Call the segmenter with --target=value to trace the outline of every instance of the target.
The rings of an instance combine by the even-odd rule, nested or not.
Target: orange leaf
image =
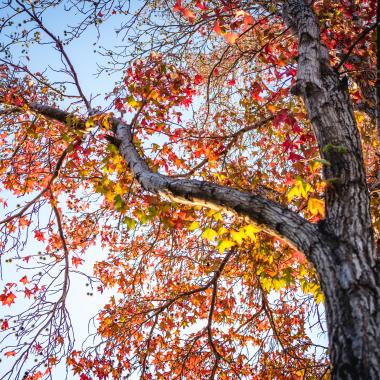
[[[230,32],[232,33],[228,33],[224,36],[228,43],[232,45],[233,44],[234,44],[239,37],[239,34],[238,33],[234,33]]]
[[[10,292],[6,293],[4,293],[0,295],[0,301],[1,301],[3,305],[7,305],[9,306],[15,302],[16,301],[14,301],[16,297],[14,293]]]
[[[20,228],[21,227],[26,227],[30,225],[30,221],[25,218],[21,218],[19,221]]]
[[[78,257],[72,257],[72,264],[76,267],[77,267],[82,264],[84,260]]]
[[[16,355],[16,351],[8,351],[7,353],[6,351],[4,355],[7,357],[12,357]]]
[[[188,19],[191,22],[189,23],[194,23],[196,16],[192,11],[187,8],[182,8],[180,10],[184,17]]]

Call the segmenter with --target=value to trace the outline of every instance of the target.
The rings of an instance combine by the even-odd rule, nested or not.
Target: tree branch
[[[320,244],[320,233],[317,225],[310,223],[295,212],[288,209],[280,204],[253,193],[245,192],[229,187],[205,181],[179,179],[153,172],[139,153],[132,141],[131,125],[118,118],[110,118],[116,138],[119,142],[119,149],[121,154],[134,175],[135,178],[146,191],[158,194],[169,200],[183,204],[198,205],[236,215],[256,224],[263,230],[272,235],[280,236],[292,246],[305,253],[310,260],[314,262],[312,251],[315,246]],[[53,107],[34,103],[29,103],[29,109],[46,117],[66,124],[70,118],[75,118],[75,115]],[[84,128],[85,121],[80,119],[76,128]]]

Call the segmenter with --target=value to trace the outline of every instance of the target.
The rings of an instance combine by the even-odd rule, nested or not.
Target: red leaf
[[[119,111],[123,109],[124,108],[124,104],[120,98],[117,98],[115,101],[115,108]]]
[[[174,12],[179,11],[183,8],[180,0],[177,0],[175,6],[174,5],[173,10]]]
[[[182,13],[182,15],[192,23],[195,21],[196,17],[195,13],[194,13],[189,9],[182,6],[182,4],[180,0],[177,0],[175,6],[173,7],[173,11]]]
[[[202,2],[198,0],[197,0],[195,5],[197,5],[195,6],[202,10],[207,10],[207,6]]]
[[[223,35],[224,33],[220,25],[219,20],[216,20],[215,24],[214,25],[214,31],[219,35]]]
[[[298,161],[303,158],[303,157],[298,154],[291,152],[290,152],[289,156],[289,160],[290,160],[294,162],[294,161]]]
[[[16,355],[16,352],[14,351],[8,351],[7,353],[6,351],[4,355],[7,357],[12,357]]]
[[[1,325],[1,329],[3,330],[7,330],[9,328],[9,324],[7,320],[4,320]]]
[[[24,291],[25,297],[26,297],[30,299],[31,295],[33,295],[33,291],[27,288],[26,287]]]
[[[25,285],[29,282],[26,275],[22,277],[19,281]]]
[[[38,230],[36,230],[35,232],[34,230],[34,235],[37,240],[39,241],[43,241],[45,240],[44,233]]]
[[[248,29],[249,26],[254,24],[254,22],[253,18],[249,13],[245,12],[244,17],[244,30]]]
[[[196,74],[194,80],[194,84],[197,85],[202,84],[203,80],[203,78],[200,74]]]
[[[14,301],[16,297],[14,293],[10,292],[6,293],[4,293],[0,295],[0,301],[2,302],[3,306],[6,305],[10,306],[10,305],[14,303],[16,301]]]

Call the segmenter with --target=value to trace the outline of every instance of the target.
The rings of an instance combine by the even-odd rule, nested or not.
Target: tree
[[[25,2],[6,1],[2,21],[0,170],[5,214],[0,222],[2,263],[16,262],[23,276],[6,283],[0,299],[8,307],[24,296],[31,301],[29,309],[2,319],[2,352],[14,362],[1,378],[15,378],[34,379],[47,377],[58,362],[65,359],[81,379],[118,379],[136,372],[143,379],[323,378],[342,379],[379,379],[380,362],[380,291],[378,234],[380,228],[379,185],[379,106],[380,82],[375,56],[380,50],[375,41],[378,18],[375,1],[252,1],[236,0],[128,2],[50,1]],[[66,308],[71,276],[79,271],[91,245],[108,251],[108,258],[95,264],[95,278],[85,273],[91,292],[113,287],[117,293],[98,315],[94,344],[79,350],[74,347],[72,325]],[[70,47],[94,28],[98,32],[99,73],[122,77],[103,99],[87,96],[70,55]],[[54,49],[62,62],[52,70],[34,70],[32,51],[35,46]],[[122,21],[117,33],[123,40],[108,48],[101,46],[103,27],[117,18]],[[73,25],[60,32],[49,26],[49,17],[56,9],[69,14]],[[329,349],[317,344],[307,326],[323,331],[326,321]],[[42,246],[39,254],[22,252],[31,240]]]

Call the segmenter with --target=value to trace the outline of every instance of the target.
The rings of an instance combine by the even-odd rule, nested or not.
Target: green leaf
[[[128,229],[134,229],[137,224],[137,221],[134,219],[126,216],[125,218],[124,216],[123,223],[126,224]]]
[[[121,196],[118,193],[114,198],[114,206],[117,211],[122,211],[124,209],[125,203]]]

